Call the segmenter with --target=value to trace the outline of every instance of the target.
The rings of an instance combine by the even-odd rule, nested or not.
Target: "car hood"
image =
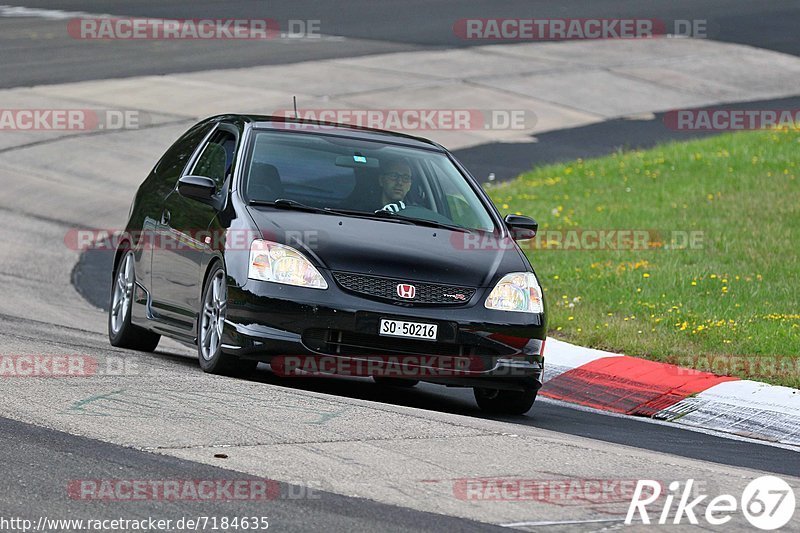
[[[249,206],[249,211],[265,239],[286,244],[300,250],[323,268],[336,271],[354,272],[384,277],[449,284],[468,287],[486,287],[493,283],[497,275],[515,271],[527,271],[529,267],[515,246],[508,241],[501,246],[493,239],[477,233],[467,233],[445,229],[399,223],[393,221]]]

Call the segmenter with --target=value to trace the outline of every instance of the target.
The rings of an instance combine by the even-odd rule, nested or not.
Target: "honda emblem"
[[[416,290],[415,286],[408,284],[398,284],[396,288],[397,295],[402,298],[411,299],[415,298]]]

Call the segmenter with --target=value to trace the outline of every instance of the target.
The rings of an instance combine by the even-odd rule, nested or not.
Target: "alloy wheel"
[[[111,323],[112,331],[115,335],[121,330],[130,311],[134,284],[134,260],[132,252],[127,252],[123,258],[123,262],[118,270],[115,284],[111,309]]]
[[[204,300],[201,320],[200,335],[201,356],[207,361],[211,360],[220,349],[225,318],[227,297],[224,271],[220,270],[212,278]]]

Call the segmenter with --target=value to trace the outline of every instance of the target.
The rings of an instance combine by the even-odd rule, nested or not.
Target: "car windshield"
[[[309,207],[372,214],[379,210],[400,217],[454,226],[471,230],[494,231],[495,225],[486,208],[465,178],[444,153],[329,135],[301,133],[257,131],[254,136],[244,189],[247,200],[254,203],[270,203],[279,199],[291,201],[281,203],[285,206],[296,203]]]

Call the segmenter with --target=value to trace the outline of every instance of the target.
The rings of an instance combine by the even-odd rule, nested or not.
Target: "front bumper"
[[[374,300],[350,293],[333,284],[326,291],[250,280],[242,287],[229,287],[227,319],[223,337],[223,351],[245,358],[270,362],[280,356],[311,355],[353,362],[371,361],[358,367],[381,371],[380,358],[394,369],[401,365],[403,377],[457,386],[493,386],[513,389],[541,387],[544,364],[543,352],[546,327],[544,316],[489,310],[482,306],[488,291],[480,288],[469,302],[455,306],[427,306]],[[436,342],[377,335],[380,318],[437,324],[439,333]],[[455,367],[458,372],[448,374]]]

